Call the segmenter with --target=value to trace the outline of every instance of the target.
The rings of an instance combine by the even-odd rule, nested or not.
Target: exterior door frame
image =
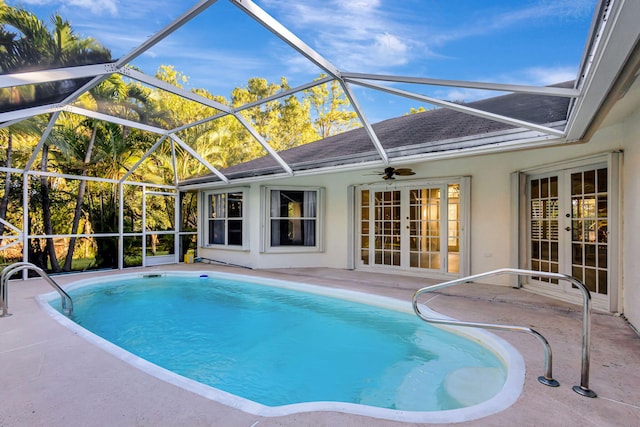
[[[620,256],[620,219],[622,212],[620,196],[622,182],[620,177],[622,157],[622,152],[613,152],[550,165],[543,168],[539,168],[513,173],[515,178],[512,182],[522,196],[522,200],[514,200],[514,205],[518,206],[518,217],[516,238],[519,242],[511,244],[513,248],[517,248],[519,253],[517,257],[518,268],[530,269],[529,262],[531,258],[529,208],[528,177],[567,173],[573,170],[590,167],[597,168],[606,165],[607,169],[608,250],[607,268],[608,272],[607,288],[608,292],[606,296],[592,295],[594,308],[606,311],[617,312],[622,305],[622,293],[620,275],[622,268]],[[582,300],[579,293],[555,291],[524,278],[518,283],[528,290],[569,302],[581,304]],[[566,265],[571,262],[566,252],[560,255],[560,262]],[[559,225],[560,233],[564,232],[565,218],[560,218]],[[560,272],[571,275],[570,271],[565,271]],[[571,195],[565,195],[569,200]]]
[[[422,275],[437,278],[450,279],[470,275],[470,177],[465,176],[430,180],[407,180],[392,182],[363,184],[350,187],[351,200],[353,200],[353,209],[351,209],[352,225],[352,259],[350,263],[351,267],[356,269],[382,271],[412,275]],[[361,239],[361,190],[382,191],[404,190],[402,196],[402,208],[408,208],[409,202],[408,191],[412,189],[440,187],[446,188],[451,184],[458,184],[460,189],[459,202],[459,258],[459,269],[458,273],[439,272],[429,269],[410,268],[407,264],[409,257],[409,244],[406,240],[401,242],[401,267],[395,267],[371,264],[365,265],[360,261]],[[408,212],[402,211],[402,226],[403,233],[407,225],[405,221]],[[441,227],[442,232],[446,232],[447,226],[446,221],[442,220]],[[448,206],[444,205],[440,211],[446,210]]]

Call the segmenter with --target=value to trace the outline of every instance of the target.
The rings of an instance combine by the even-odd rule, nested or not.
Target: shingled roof
[[[530,137],[532,132],[504,123],[444,108],[438,108],[423,112],[394,118],[374,124],[373,128],[390,159],[444,151],[467,149]],[[279,152],[283,160],[295,171],[375,161],[381,159],[364,128],[358,128],[344,133]],[[564,97],[515,93],[472,102],[464,105],[479,110],[552,127],[564,126],[571,100]],[[231,179],[265,176],[282,173],[284,169],[270,156],[265,156],[221,170],[222,174]],[[218,176],[211,174],[182,181],[182,185],[190,185],[221,181]],[[573,81],[555,85],[561,87],[572,87]]]

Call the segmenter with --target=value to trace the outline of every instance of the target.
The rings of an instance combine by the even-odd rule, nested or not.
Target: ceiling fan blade
[[[394,173],[397,175],[404,176],[416,175],[415,174],[415,172],[408,168],[398,168],[400,169],[395,169]]]

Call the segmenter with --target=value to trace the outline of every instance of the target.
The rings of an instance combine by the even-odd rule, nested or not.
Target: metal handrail
[[[70,296],[41,268],[29,262],[17,262],[6,267],[2,272],[0,276],[0,302],[2,309],[2,313],[0,317],[8,316],[8,306],[7,287],[8,281],[12,275],[23,270],[31,270],[37,273],[55,289],[60,294],[62,311],[65,315],[70,316],[73,311],[73,302]]]
[[[551,348],[547,340],[539,333],[533,329],[526,327],[504,325],[461,321],[449,319],[443,319],[425,316],[420,310],[418,303],[418,297],[424,293],[436,291],[447,287],[470,282],[480,279],[505,274],[514,274],[519,276],[542,277],[568,281],[573,285],[580,289],[583,297],[582,357],[581,378],[580,384],[573,387],[574,392],[587,397],[597,397],[596,393],[589,389],[590,343],[591,309],[591,296],[589,291],[581,281],[571,276],[555,273],[509,268],[503,268],[442,283],[422,288],[415,292],[412,301],[414,311],[421,319],[429,323],[509,331],[524,332],[534,335],[543,345],[545,353],[545,375],[537,378],[541,383],[556,388],[559,384],[552,376],[552,357]]]

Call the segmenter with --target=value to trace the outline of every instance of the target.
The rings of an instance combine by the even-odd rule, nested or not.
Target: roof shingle
[[[491,134],[518,129],[512,125],[444,108],[439,108],[423,112],[394,118],[377,123],[372,126],[382,145],[391,158],[432,152],[470,148],[495,143],[485,137]],[[287,150],[278,153],[282,158],[294,171],[339,165],[359,163],[378,159],[379,155],[364,128],[359,128]],[[569,98],[553,96],[516,93],[503,95],[469,103],[463,105],[479,110],[537,124],[546,125],[566,121],[570,102]],[[229,178],[234,179],[282,173],[282,167],[270,155],[246,162],[232,166],[220,171]],[[182,183],[182,185],[221,181],[215,174],[192,178]],[[572,87],[572,81],[556,85],[560,87]]]

